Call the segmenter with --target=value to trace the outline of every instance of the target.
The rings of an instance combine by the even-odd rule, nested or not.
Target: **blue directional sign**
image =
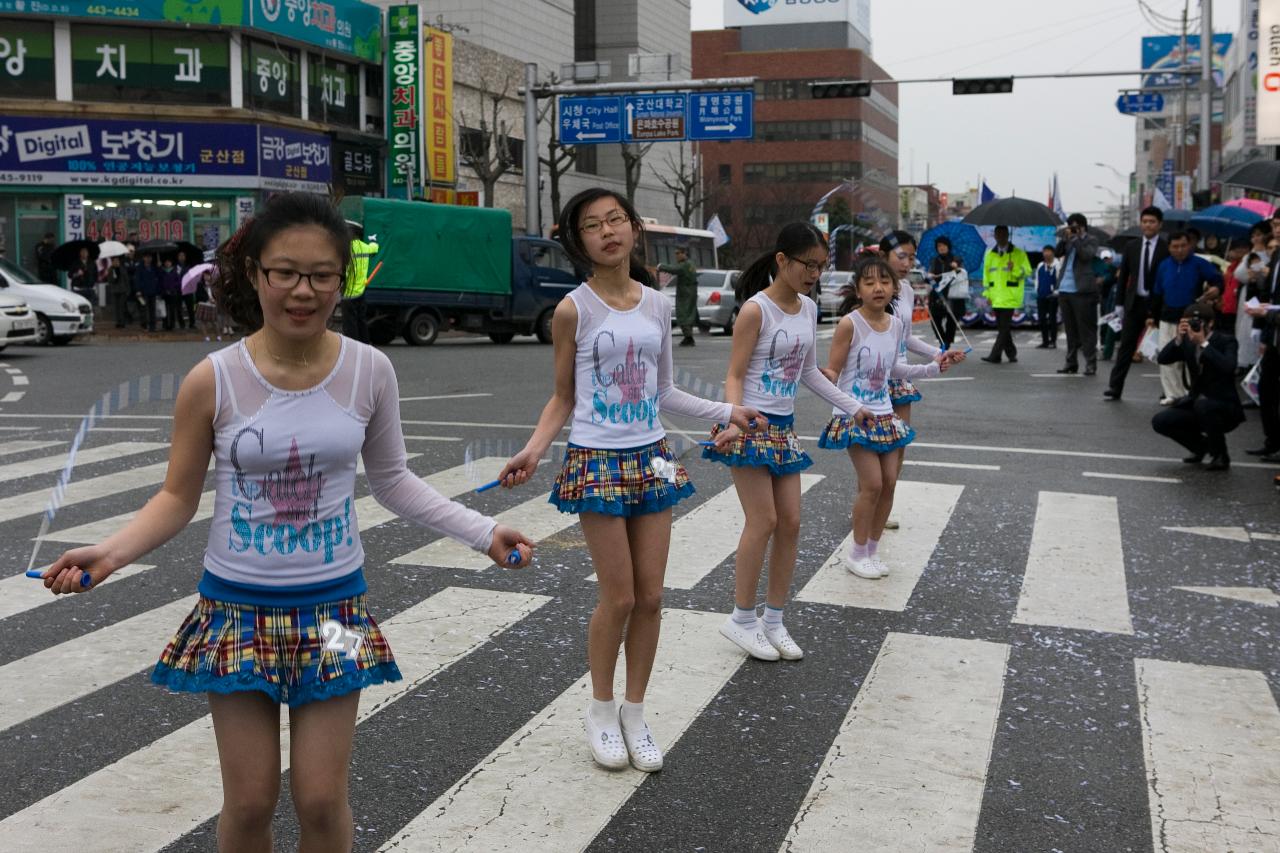
[[[615,96],[596,96],[592,97],[560,97],[558,110],[559,138],[565,145],[582,144],[617,143],[622,141],[622,98]]]
[[[1116,101],[1116,106],[1119,112],[1127,115],[1162,111],[1164,107],[1164,96],[1158,92],[1135,92],[1121,94]]]
[[[688,138],[695,140],[747,139],[753,137],[753,91],[702,92],[691,93],[688,122]]]
[[[623,98],[624,121],[623,140],[627,142],[640,141],[680,141],[686,138],[685,130],[688,96],[684,93],[668,92],[638,95],[628,95]]]

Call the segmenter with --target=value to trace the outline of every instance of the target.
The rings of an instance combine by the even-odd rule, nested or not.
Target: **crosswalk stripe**
[[[1115,497],[1041,491],[1019,600],[1013,621],[1022,624],[1050,626],[1124,634],[1133,634],[1128,601],[1117,501]]]
[[[70,596],[55,596],[46,589],[41,581],[29,578],[23,574],[0,579],[0,620],[54,602],[69,600]],[[98,586],[100,586],[153,569],[153,565],[130,564],[117,570]]]
[[[540,493],[538,497],[527,500],[515,507],[499,513],[493,517],[499,523],[513,527],[534,541],[538,542],[576,524],[578,520],[577,515],[562,512],[548,501],[545,493]],[[390,560],[392,564],[475,570],[483,570],[493,565],[492,560],[486,555],[478,553],[453,539],[443,538],[434,541],[409,553]]]
[[[135,673],[154,663],[164,642],[192,609],[199,596],[189,596],[0,666],[0,684],[21,685],[21,689],[13,691],[0,706],[0,731],[84,696]]]
[[[68,486],[61,504],[62,507],[104,498],[136,489],[159,486],[167,469],[168,462],[162,462],[77,481],[73,479]],[[21,517],[40,514],[45,509],[50,493],[49,487],[0,499],[0,518],[10,521]]]
[[[958,503],[964,488],[958,485],[901,480],[897,484],[895,496],[896,514],[900,522],[900,530],[887,532],[880,541],[879,554],[891,568],[889,576],[870,581],[852,576],[844,567],[842,560],[852,547],[852,534],[846,536],[837,549],[796,596],[796,600],[842,606],[904,611]]]
[[[745,517],[735,487],[731,485],[681,517],[672,525],[671,544],[664,586],[673,589],[692,589],[727,558],[735,553],[745,524]],[[823,475],[806,474],[801,474],[801,492],[806,492],[823,479]]]
[[[57,446],[63,442],[55,441],[18,440],[6,440],[0,448],[0,456],[8,455],[39,450]]]
[[[90,464],[129,456],[166,448],[168,444],[152,442],[119,442],[100,446],[81,449],[76,456],[76,464]],[[0,467],[0,483],[48,472],[58,472],[66,465],[67,455],[63,453],[36,458],[13,463]]]
[[[221,786],[211,718],[206,715],[14,814],[0,822],[0,849],[26,849],[32,839],[39,839],[39,850],[49,853],[82,853],[87,850],[149,851],[162,849],[218,812],[221,806]],[[417,688],[550,600],[543,596],[450,587],[381,623],[392,644],[404,680],[368,688],[362,692],[358,724]],[[282,768],[287,769],[289,761],[289,731],[286,726],[281,732]]]
[[[96,543],[117,531],[136,516],[137,509],[108,518],[101,519],[47,534],[45,540],[75,544]],[[393,512],[384,508],[370,495],[356,500],[354,507],[361,531],[380,525],[397,517]],[[426,481],[434,486],[447,497],[454,497],[464,491],[468,482],[463,465],[425,477]],[[197,509],[189,524],[199,523],[212,517],[215,505],[215,491],[209,490],[201,493]],[[357,463],[357,475],[364,472],[363,461]],[[418,453],[408,453],[407,458],[412,459],[422,455]]]
[[[920,850],[965,853],[972,851],[1001,700],[1009,646],[992,642],[889,633],[843,723],[780,850],[788,852],[848,849],[853,838],[859,850]]]
[[[632,769],[610,774],[594,766],[584,736],[583,714],[591,695],[589,677],[584,676],[462,777],[460,781],[394,835],[381,850],[478,850],[562,851],[583,849],[648,776]],[[646,718],[658,742],[669,750],[737,669],[745,656],[720,638],[716,630],[723,618],[720,614],[672,610],[664,611],[662,635],[645,705]]]
[[[1280,713],[1263,672],[1156,660],[1135,659],[1153,836],[1157,850],[1184,853],[1212,850],[1280,851],[1280,779],[1275,758],[1280,747]]]

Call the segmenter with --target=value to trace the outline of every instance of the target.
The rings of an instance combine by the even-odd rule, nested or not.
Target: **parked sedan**
[[[37,317],[20,297],[0,295],[0,351],[4,350],[8,345],[33,341],[37,340]]]
[[[717,270],[703,269],[698,271],[698,324],[704,331],[714,327],[721,327],[726,334],[731,333],[739,310],[734,287],[740,273],[736,270]],[[674,276],[662,275],[662,290],[673,305],[673,323],[676,292]]]
[[[812,295],[817,304],[819,315],[819,322],[838,319],[840,315],[839,308],[844,298],[844,291],[852,283],[852,273],[848,271],[826,271],[821,274],[817,285]]]

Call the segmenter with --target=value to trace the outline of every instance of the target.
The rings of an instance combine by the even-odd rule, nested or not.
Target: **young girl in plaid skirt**
[[[593,696],[584,720],[591,752],[596,763],[613,770],[631,764],[643,772],[661,769],[663,757],[644,719],[643,701],[658,643],[663,582],[670,540],[673,505],[694,492],[687,473],[669,449],[658,413],[666,411],[748,427],[758,413],[752,409],[700,399],[678,389],[672,383],[671,303],[658,292],[640,285],[631,271],[632,253],[642,236],[641,220],[629,201],[607,189],[590,189],[576,195],[564,208],[558,226],[565,249],[580,267],[592,269],[591,277],[558,305],[553,320],[555,390],[525,448],[510,459],[499,476],[504,487],[526,483],[562,427],[572,418],[568,449],[549,500],[563,512],[578,513],[598,579],[598,601],[588,629],[588,654]],[[625,628],[626,697],[620,710],[614,700],[614,674]]]
[[[784,608],[789,597],[797,554],[801,497],[799,473],[812,465],[810,457],[801,449],[793,427],[796,393],[801,383],[855,420],[872,417],[858,401],[835,386],[817,369],[815,351],[817,308],[808,295],[828,259],[825,236],[812,224],[799,222],[786,225],[778,235],[775,250],[762,256],[740,275],[736,290],[741,307],[733,332],[733,346],[725,384],[726,399],[759,409],[768,421],[767,428],[754,434],[741,434],[736,426],[717,426],[711,434],[726,446],[705,449],[702,456],[728,465],[746,518],[735,560],[735,608],[719,632],[751,655],[760,660],[800,660],[804,653],[783,625]],[[756,614],[757,592],[766,549],[772,540],[764,622]]]
[[[902,449],[914,439],[914,430],[898,416],[890,396],[890,381],[938,375],[955,361],[953,353],[940,353],[926,365],[909,365],[904,359],[910,325],[886,310],[899,285],[894,270],[881,256],[869,255],[859,261],[854,272],[854,283],[841,308],[842,317],[835,330],[826,374],[875,415],[870,423],[857,423],[837,409],[820,437],[819,447],[846,450],[857,475],[857,491],[851,514],[853,545],[845,567],[860,578],[875,579],[888,574],[889,568],[877,557],[877,546],[892,507]]]
[[[183,381],[175,406],[169,467],[163,487],[125,527],[99,544],[67,551],[45,574],[45,584],[56,593],[79,592],[84,572],[93,587],[181,532],[197,510],[210,457],[214,457],[215,506],[196,606],[162,654],[151,680],[174,691],[207,692],[221,765],[224,799],[217,826],[220,851],[270,851],[271,823],[280,785],[280,705],[290,707],[292,797],[297,810],[302,850],[349,850],[353,841],[347,779],[360,689],[401,678],[385,638],[368,610],[354,491],[357,454],[363,458],[371,491],[381,504],[408,518],[458,539],[505,565],[514,549],[524,564],[531,556],[530,543],[515,531],[446,499],[407,470],[396,379],[389,359],[372,348],[327,331],[349,260],[350,235],[342,216],[320,195],[278,194],[222,248],[215,298],[252,335],[199,363]]]

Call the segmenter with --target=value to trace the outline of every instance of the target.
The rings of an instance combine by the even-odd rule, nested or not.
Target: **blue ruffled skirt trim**
[[[922,400],[922,394],[915,385],[908,380],[888,379],[887,386],[891,404],[896,407],[913,403]]]
[[[591,497],[574,500],[560,499],[555,491],[550,494],[548,502],[556,506],[561,512],[574,514],[593,513],[624,517],[630,517],[659,512],[674,506],[696,492],[692,483],[686,483],[682,486],[673,488],[661,496],[633,503],[625,503],[621,500]]]
[[[211,672],[190,673],[157,663],[151,675],[151,682],[174,692],[231,694],[238,692],[263,692],[274,702],[292,707],[333,698],[377,684],[400,681],[402,676],[396,664],[392,662],[378,665],[374,668],[345,673],[338,678],[291,688],[284,697],[280,686],[252,673],[239,673],[216,677]]]
[[[664,511],[695,492],[683,465],[674,457],[665,439],[639,448],[616,449],[590,448],[569,444],[562,467],[549,497],[549,502],[565,513],[596,513],[613,516],[630,517]]]
[[[836,416],[831,419],[819,437],[818,443],[820,448],[843,450],[857,445],[881,454],[887,453],[910,444],[916,436],[914,429],[895,415],[877,415],[871,428],[867,428],[847,417]]]

